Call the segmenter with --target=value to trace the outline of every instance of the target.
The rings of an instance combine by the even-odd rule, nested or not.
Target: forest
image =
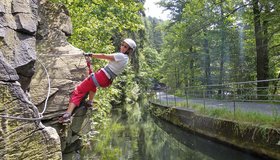
[[[98,52],[111,53],[117,51],[121,40],[126,37],[130,37],[136,40],[137,46],[137,52],[132,56],[131,66],[121,79],[129,83],[134,89],[139,90],[150,88],[153,83],[163,82],[168,86],[178,88],[188,86],[219,84],[261,80],[276,79],[280,77],[279,53],[280,45],[280,27],[279,23],[280,5],[280,0],[203,0],[199,1],[195,0],[162,0],[157,4],[170,12],[169,20],[162,20],[146,16],[144,6],[145,0],[110,0],[106,1],[98,0],[51,0],[53,1],[65,4],[69,11],[73,25],[73,34],[69,39],[70,43],[77,47],[82,49],[87,52]],[[270,83],[257,83],[258,87],[267,87]],[[102,62],[93,62],[95,67],[100,66]],[[125,87],[132,91],[131,87]]]
[[[171,22],[165,25],[163,30],[164,34],[163,38],[164,44],[160,51],[162,55],[163,69],[167,76],[162,78],[167,82],[171,82],[176,86],[180,86],[188,80],[190,86],[197,85],[221,84],[235,82],[239,82],[279,78],[279,24],[278,20],[279,10],[279,1],[268,0],[258,1],[260,0],[240,1],[225,0],[217,1],[161,1],[161,5],[171,11],[172,17]],[[178,81],[174,83],[171,79],[175,76]],[[269,85],[264,82],[259,85]]]

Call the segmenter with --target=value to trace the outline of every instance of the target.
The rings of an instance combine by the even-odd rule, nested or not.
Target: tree
[[[269,71],[268,65],[269,61],[268,58],[267,42],[268,44],[267,37],[267,21],[262,21],[261,16],[261,10],[259,5],[259,0],[252,0],[253,4],[254,25],[255,35],[256,46],[257,60],[257,80],[264,80],[268,79],[268,75]],[[257,84],[258,88],[259,94],[263,92],[264,90],[268,90],[267,89],[263,89],[268,87],[268,82],[262,82]]]
[[[279,68],[279,46],[280,38],[279,33],[280,29],[278,16],[280,11],[280,2],[276,0],[249,0],[245,1],[239,0],[228,0],[210,1],[204,0],[200,1],[190,0],[161,0],[160,5],[166,9],[170,10],[173,18],[165,28],[164,45],[164,54],[170,54],[166,56],[165,60],[169,61],[171,57],[170,52],[172,52],[172,59],[181,59],[176,56],[180,56],[185,52],[187,57],[184,65],[176,61],[176,65],[180,65],[188,68],[187,72],[189,80],[195,80],[194,84],[204,84],[219,83],[254,80],[264,80],[278,76]],[[268,83],[259,83],[257,87],[268,87]],[[164,76],[179,77],[174,74],[169,73]],[[195,53],[194,59],[191,58],[191,52]],[[165,64],[170,67],[169,63]],[[163,77],[167,80],[169,78]]]

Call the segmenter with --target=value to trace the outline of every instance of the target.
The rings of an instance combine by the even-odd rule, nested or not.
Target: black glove
[[[91,57],[92,55],[92,53],[83,53],[83,55],[87,57]]]

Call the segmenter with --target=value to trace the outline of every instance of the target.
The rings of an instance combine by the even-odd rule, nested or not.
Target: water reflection
[[[145,109],[147,107],[136,104],[131,105],[125,106],[126,111],[119,109],[114,109],[111,123],[106,130],[102,131],[98,137],[99,141],[95,142],[95,147],[100,149],[97,151],[96,149],[90,150],[84,150],[83,159],[89,159],[91,154],[99,152],[100,159],[137,160],[259,160],[262,158],[255,157],[249,154],[246,154],[238,150],[234,150],[225,146],[186,132],[179,128],[170,124],[170,123],[160,120],[150,115]],[[107,146],[105,146],[106,142],[104,141],[108,141]],[[98,147],[100,142],[102,147]],[[105,138],[106,136],[110,138]]]

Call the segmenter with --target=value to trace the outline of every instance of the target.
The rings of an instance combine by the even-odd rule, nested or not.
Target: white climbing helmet
[[[129,38],[125,39],[124,38],[124,42],[130,46],[130,49],[131,47],[134,52],[136,48],[136,44],[135,41]]]

